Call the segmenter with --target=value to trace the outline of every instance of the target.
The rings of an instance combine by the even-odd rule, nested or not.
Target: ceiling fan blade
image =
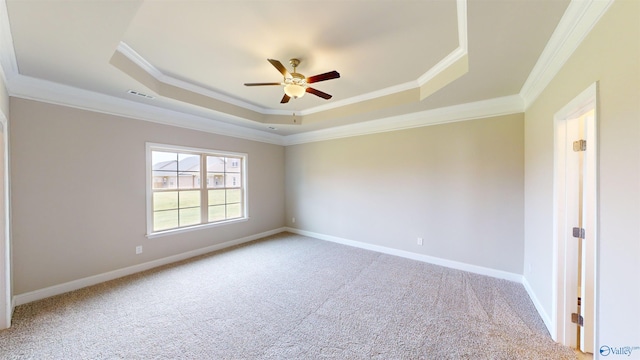
[[[282,83],[278,82],[270,82],[268,83],[246,83],[243,85],[248,86],[261,86],[278,85],[282,85]]]
[[[336,70],[329,72],[309,77],[306,80],[307,83],[312,83],[333,79],[338,78],[341,76],[340,75]]]
[[[290,97],[286,94],[285,93],[280,103],[285,104],[283,103],[288,103],[290,99]]]
[[[280,61],[273,59],[268,59],[269,62],[286,78],[291,78],[291,76],[287,70],[282,64]]]
[[[310,93],[320,97],[328,100],[329,99],[333,96],[313,88],[307,87],[306,90],[307,93]]]

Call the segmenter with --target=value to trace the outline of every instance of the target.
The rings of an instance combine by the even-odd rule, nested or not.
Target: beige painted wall
[[[550,318],[552,309],[553,221],[553,118],[555,113],[594,82],[599,81],[599,203],[600,229],[598,285],[598,329],[600,336],[596,351],[603,345],[616,346],[640,346],[640,283],[638,279],[640,272],[640,169],[640,36],[640,2],[621,0],[615,2],[537,100],[525,113],[525,269],[531,264],[531,271],[525,272],[525,277]]]
[[[523,114],[506,116],[290,146],[286,147],[286,201],[288,226],[325,235],[413,252],[519,274],[523,271]],[[417,237],[424,237],[424,246],[417,246]]]
[[[10,134],[12,170],[12,200],[14,296],[31,291],[244,237],[284,227],[284,147],[217,135],[15,98],[11,98],[12,125]],[[249,221],[152,239],[146,239],[145,141],[248,153]],[[143,254],[135,255],[135,245],[143,245]]]

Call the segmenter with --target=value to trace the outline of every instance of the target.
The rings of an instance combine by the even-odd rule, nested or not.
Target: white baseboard
[[[550,334],[555,334],[555,329],[549,316],[545,311],[541,303],[535,293],[526,279],[523,275],[503,271],[435,257],[387,247],[360,242],[328,235],[288,227],[284,229],[289,232],[350,246],[411,259],[455,269],[492,277],[511,281],[519,283],[523,285]]]
[[[547,329],[554,340],[555,340],[555,336],[556,330],[554,325],[551,320],[551,317],[547,314],[538,298],[525,277],[523,277],[522,283],[526,290],[536,309],[538,313],[542,319]]]
[[[201,255],[233,246],[252,241],[286,231],[285,227],[276,229],[242,238],[225,242],[175,255],[124,268],[80,279],[17,295],[13,296],[13,306],[17,306],[61,294],[115,279],[157,267]]]
[[[12,309],[17,306],[72,291],[161,266],[237,245],[280,233],[284,231],[350,246],[424,262],[501,279],[517,282],[523,285],[550,333],[555,333],[550,318],[543,308],[526,279],[522,275],[484,267],[464,263],[382,246],[370,244],[288,227],[284,227],[238,239],[175,255],[128,267],[80,279],[14,296],[12,300]]]
[[[424,262],[455,269],[506,280],[522,283],[523,279],[522,275],[505,271],[478,266],[450,260],[411,252],[352,240],[317,233],[293,228],[286,227],[286,231],[297,234],[346,245],[387,254]]]

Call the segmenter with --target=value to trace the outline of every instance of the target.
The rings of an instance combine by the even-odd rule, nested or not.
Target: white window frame
[[[146,181],[145,185],[146,191],[147,238],[151,238],[168,235],[208,228],[222,226],[234,223],[243,222],[249,220],[247,170],[248,166],[248,154],[242,153],[216,150],[164,144],[147,142],[146,145]],[[183,153],[189,153],[203,155],[241,158],[241,187],[243,195],[242,204],[243,213],[241,217],[232,219],[175,228],[157,231],[153,231],[153,174],[152,151],[161,151]],[[201,206],[206,205],[208,191],[207,182],[200,180]],[[206,170],[201,166],[201,177],[207,178]]]

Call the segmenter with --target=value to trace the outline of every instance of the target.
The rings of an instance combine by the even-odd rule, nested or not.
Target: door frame
[[[7,119],[2,111],[0,111],[0,129],[2,140],[2,145],[0,161],[0,189],[3,193],[0,214],[2,221],[0,221],[0,289],[4,296],[0,296],[0,330],[9,328],[11,324],[11,319],[13,311],[11,275],[11,237],[10,226],[11,222],[10,213],[10,198],[9,157],[9,148],[8,123]]]
[[[598,113],[598,82],[591,85],[572,100],[554,115],[554,182],[553,240],[553,259],[552,320],[553,330],[551,335],[555,341],[568,346],[575,341],[571,338],[576,332],[569,327],[575,325],[570,322],[571,312],[575,311],[576,299],[570,299],[567,295],[567,284],[571,282],[566,271],[567,255],[565,242],[570,229],[564,222],[566,211],[566,179],[565,174],[567,150],[567,121],[591,106],[595,109],[593,118],[585,120],[585,130],[588,150],[593,154],[593,159],[584,167],[591,166],[591,171],[586,171],[586,181],[591,182],[592,186],[585,187],[585,192],[590,200],[586,206],[586,218],[591,220],[585,228],[586,238],[595,241],[593,262],[594,284],[593,313],[590,315],[594,323],[593,343],[595,348],[599,337],[597,324],[598,304],[598,252],[599,247],[598,214],[598,176],[599,178],[597,133]]]

